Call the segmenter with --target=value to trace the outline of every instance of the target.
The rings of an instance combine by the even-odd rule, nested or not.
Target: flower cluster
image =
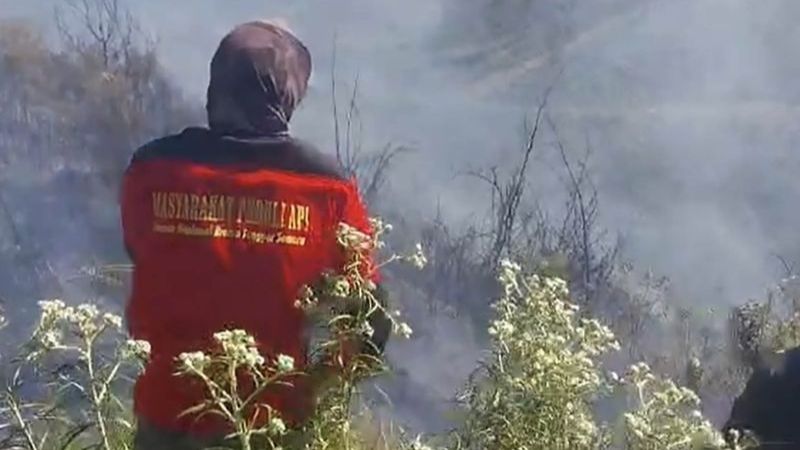
[[[415,252],[405,258],[414,267],[420,270],[426,267],[428,261],[421,244],[417,243],[415,247]]]
[[[203,373],[210,364],[212,358],[200,351],[195,352],[184,352],[179,355],[179,361],[181,369],[186,373],[196,373],[198,374]]]
[[[92,342],[107,331],[118,334],[122,332],[122,317],[109,313],[101,313],[94,304],[83,304],[76,306],[68,306],[60,299],[39,302],[41,313],[38,325],[34,331],[32,342],[33,347],[28,359],[32,359],[54,350],[77,350],[78,348],[74,342],[68,342],[70,337],[76,338],[78,342],[85,343]],[[124,352],[125,355],[132,356]]]
[[[473,441],[474,448],[515,449],[524,448],[549,449],[593,449],[600,437],[600,431],[592,419],[591,402],[604,383],[598,364],[594,358],[618,347],[610,330],[594,320],[578,317],[578,307],[569,301],[567,285],[564,280],[524,275],[518,265],[505,260],[501,265],[499,278],[504,296],[495,304],[497,315],[489,330],[493,343],[492,360],[488,362],[487,377],[473,386],[467,398],[470,414],[466,433]]]
[[[624,439],[626,448],[640,450],[658,450],[666,448],[683,450],[698,449],[721,449],[727,447],[723,437],[703,415],[699,410],[700,401],[696,394],[689,389],[678,386],[670,380],[659,378],[653,374],[646,363],[640,363],[631,367],[628,372],[620,381],[629,391],[635,402],[632,410],[624,414]]]
[[[421,245],[417,244],[413,253],[407,256],[393,255],[379,265],[374,262],[375,251],[385,247],[382,237],[391,230],[391,226],[376,218],[370,220],[371,233],[366,233],[346,223],[341,223],[337,230],[337,241],[344,251],[345,259],[343,266],[337,270],[324,272],[315,284],[302,287],[295,303],[296,307],[302,309],[309,320],[310,328],[319,332],[310,334],[319,334],[328,335],[319,338],[320,343],[313,346],[311,359],[316,361],[318,353],[330,353],[333,342],[343,342],[353,338],[362,339],[371,337],[375,332],[369,321],[373,314],[381,314],[390,320],[395,334],[407,338],[411,336],[412,330],[408,324],[401,320],[399,311],[391,312],[377,299],[377,287],[371,278],[375,270],[395,261],[403,261],[421,269],[428,263]],[[322,347],[325,351],[317,351]]]
[[[293,358],[289,356],[280,354],[277,358],[275,365],[278,373],[285,374],[289,373],[295,370],[295,362]]]
[[[337,229],[337,240],[344,254],[343,265],[323,275],[315,284],[302,288],[295,305],[305,312],[308,326],[307,333],[311,340],[309,359],[312,367],[333,366],[336,377],[325,381],[319,397],[315,417],[306,433],[312,437],[309,448],[360,448],[351,425],[351,401],[358,382],[382,372],[385,368],[383,361],[370,348],[371,337],[375,334],[374,323],[390,323],[393,333],[408,339],[412,333],[411,327],[401,319],[400,311],[390,311],[374,281],[375,271],[395,262],[405,262],[421,270],[427,262],[421,245],[417,245],[410,256],[394,254],[378,262],[376,252],[386,247],[382,237],[393,228],[379,219],[371,219],[369,234],[343,222]]]
[[[372,236],[346,223],[339,223],[337,231],[337,239],[341,247],[348,249],[352,249],[356,251],[371,251],[379,247],[376,243]]]
[[[393,325],[393,329],[394,333],[406,339],[410,338],[413,333],[413,329],[409,325],[408,323],[400,320],[400,315],[399,311],[396,311],[394,316]]]
[[[149,341],[128,339],[130,340],[125,341],[121,348],[121,353],[124,359],[137,359],[145,362],[149,357],[151,352],[151,347]]]
[[[257,368],[261,366],[265,363],[265,359],[260,353],[256,346],[255,339],[245,331],[240,329],[228,330],[215,333],[214,336],[215,341],[221,346],[223,355],[229,360],[232,366],[237,367]]]
[[[270,361],[260,352],[253,336],[244,330],[233,329],[217,332],[212,336],[219,348],[212,352],[197,351],[181,353],[178,357],[178,374],[192,377],[202,382],[206,386],[207,397],[203,402],[184,412],[184,415],[211,413],[223,417],[236,432],[235,436],[243,450],[252,449],[255,437],[266,439],[266,449],[279,449],[276,439],[287,433],[287,427],[277,411],[268,404],[263,403],[262,394],[268,389],[277,385],[290,385],[289,379],[296,375],[295,360],[291,356],[280,354]],[[249,381],[244,389],[243,379]]]
[[[414,440],[409,443],[407,447],[408,450],[438,450],[433,447],[423,442],[421,436],[417,436]]]
[[[219,351],[207,353],[202,351],[186,352],[179,354],[178,359],[180,373],[198,375],[206,375],[213,378],[216,374],[211,365],[223,366],[237,369],[248,369],[257,377],[262,377],[268,372],[284,375],[294,372],[295,368],[295,360],[290,356],[279,353],[272,364],[267,364],[267,359],[260,351],[253,336],[244,330],[240,329],[219,331],[212,336],[219,347]]]
[[[570,302],[567,284],[561,279],[524,275],[519,265],[504,260],[500,266],[499,279],[503,295],[495,305],[496,317],[488,330],[493,342],[492,360],[487,362],[486,377],[473,382],[467,396],[469,411],[467,426],[458,436],[460,442],[467,442],[468,449],[596,449],[612,447],[629,450],[696,449],[728,449],[722,437],[700,411],[700,401],[695,392],[654,375],[646,364],[636,364],[621,378],[612,372],[607,377],[601,374],[600,356],[620,348],[612,332],[596,320],[580,316],[578,306]],[[613,393],[615,387],[627,392],[635,403],[621,418],[621,431],[616,433],[596,423],[592,414],[593,402],[603,393]],[[702,376],[700,362],[692,359],[688,369],[697,379]]]
[[[122,374],[128,365],[136,366],[150,356],[150,345],[146,341],[125,339],[122,318],[116,314],[102,313],[94,304],[68,305],[60,300],[40,301],[41,315],[30,342],[23,350],[24,361],[42,367],[50,362],[44,356],[53,354],[61,365],[65,358],[75,361],[70,363],[79,376],[60,376],[51,386],[58,394],[71,390],[79,391],[91,422],[90,428],[95,429],[97,442],[91,446],[107,450],[116,449],[113,434],[129,430],[131,425],[121,418],[124,414],[123,404],[116,396],[118,386],[123,380]],[[22,416],[17,416],[18,426],[27,427]],[[52,415],[47,411],[47,418]]]

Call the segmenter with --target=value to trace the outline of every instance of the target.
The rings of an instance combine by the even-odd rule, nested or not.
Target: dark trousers
[[[162,429],[152,425],[139,418],[137,429],[135,434],[133,450],[196,450],[239,449],[239,444],[235,440],[227,441],[222,437],[202,439],[185,434]],[[306,448],[303,434],[298,432],[290,432],[285,438],[275,443],[285,450],[300,450]],[[256,448],[269,448],[265,445]]]
[[[135,434],[133,450],[204,450],[214,448],[234,448],[230,446],[224,446],[224,439],[200,439],[184,434],[162,429],[152,425],[141,419],[138,422],[137,429]]]

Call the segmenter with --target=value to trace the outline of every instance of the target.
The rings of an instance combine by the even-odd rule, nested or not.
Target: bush
[[[468,397],[469,419],[462,439],[469,448],[518,449],[588,449],[597,447],[600,437],[600,430],[592,418],[591,403],[604,385],[596,358],[617,346],[611,331],[594,320],[578,318],[578,307],[567,300],[567,285],[562,280],[521,275],[519,266],[506,262],[502,266],[500,279],[505,293],[496,305],[497,317],[489,329],[493,339],[492,357],[485,369],[486,377],[475,383]]]

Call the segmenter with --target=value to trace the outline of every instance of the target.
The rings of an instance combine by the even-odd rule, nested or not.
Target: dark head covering
[[[221,133],[261,136],[288,134],[288,125],[294,111],[306,93],[311,70],[311,59],[309,51],[291,32],[274,24],[266,22],[250,22],[238,26],[223,38],[211,62],[206,108],[210,128]]]

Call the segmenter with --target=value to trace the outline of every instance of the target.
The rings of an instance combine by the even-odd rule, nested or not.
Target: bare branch
[[[54,11],[56,26],[63,43],[83,56],[97,56],[104,69],[111,71],[119,70],[124,71],[128,68],[136,46],[136,37],[140,33],[140,29],[132,14],[116,0],[63,0],[66,5],[66,9],[56,6]],[[81,31],[72,31],[76,28]]]
[[[363,151],[363,126],[358,100],[360,77],[356,74],[344,118],[344,136],[342,136],[342,127],[337,94],[336,66],[337,56],[337,46],[334,38],[331,74],[332,104],[336,157],[339,164],[348,176],[355,177],[359,182],[360,189],[368,203],[374,200],[387,181],[387,174],[396,157],[411,150],[404,146],[396,146],[389,143],[376,153],[366,155]]]
[[[336,73],[337,51],[337,35],[335,32],[333,42],[331,72],[331,77],[332,105],[334,125],[334,133],[336,156],[340,165],[344,166],[342,158],[339,124],[338,104],[336,95],[337,91]]]
[[[527,182],[527,171],[535,146],[541,123],[553,86],[550,86],[545,92],[538,106],[536,116],[532,128],[527,134],[525,147],[523,151],[522,160],[517,169],[506,183],[502,183],[495,171],[490,179],[486,180],[492,186],[493,192],[498,195],[498,202],[493,204],[495,219],[493,234],[494,235],[489,254],[485,262],[489,267],[495,267],[508,249],[518,223],[519,208]]]
[[[359,173],[359,180],[361,180],[362,191],[368,203],[373,201],[384,186],[387,180],[387,174],[395,158],[401,154],[411,152],[412,148],[401,146],[395,146],[390,143],[385,146],[381,151],[367,162],[366,167],[360,166],[358,171]]]
[[[346,117],[346,145],[345,149],[346,153],[345,157],[347,170],[353,171],[358,157],[361,147],[360,130],[361,132],[361,122],[359,121],[359,139],[354,142],[352,140],[352,131],[353,121],[359,119],[359,110],[357,105],[357,101],[359,81],[359,76],[356,74]],[[357,148],[353,148],[354,144]]]
[[[784,269],[785,275],[787,277],[794,275],[795,271],[794,268],[794,264],[790,263],[785,257],[779,254],[775,253],[773,254],[779,261],[782,265]]]

